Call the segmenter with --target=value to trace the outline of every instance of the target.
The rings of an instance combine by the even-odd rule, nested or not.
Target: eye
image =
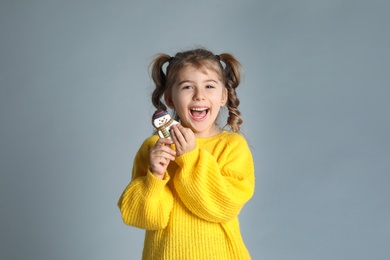
[[[206,88],[207,89],[211,89],[215,87],[211,85],[207,85]]]
[[[192,86],[188,85],[186,85],[181,88],[183,89],[192,89]]]

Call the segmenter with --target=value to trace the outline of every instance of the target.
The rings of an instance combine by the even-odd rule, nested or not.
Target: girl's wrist
[[[165,172],[164,173],[160,173],[153,171],[151,168],[149,169],[153,176],[156,176],[154,177],[158,178],[162,180],[164,178]]]

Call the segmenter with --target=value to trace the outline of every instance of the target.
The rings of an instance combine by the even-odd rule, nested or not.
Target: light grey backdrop
[[[149,96],[152,84],[146,69],[153,55],[159,52],[171,54],[200,44],[218,53],[228,51],[235,55],[244,65],[245,75],[239,94],[244,121],[244,132],[252,148],[255,161],[257,182],[255,196],[244,208],[240,216],[243,236],[254,259],[285,260],[387,259],[389,255],[390,226],[389,183],[390,179],[389,66],[389,1],[325,0],[192,1],[87,1],[1,0],[0,8],[0,259],[103,259],[140,259],[144,231],[123,225],[116,203],[130,178],[133,157],[142,141],[152,132],[150,117],[153,112]]]

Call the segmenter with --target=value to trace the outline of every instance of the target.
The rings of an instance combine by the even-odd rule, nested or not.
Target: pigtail
[[[232,128],[230,129],[234,132],[240,133],[240,125],[244,122],[241,116],[241,112],[237,109],[240,103],[236,92],[236,89],[240,83],[240,74],[241,64],[231,55],[227,53],[222,54],[218,55],[220,59],[225,65],[224,69],[225,77],[225,86],[228,92],[228,99],[226,105],[228,111],[228,115],[227,124]]]
[[[165,110],[167,109],[166,105],[162,102],[162,98],[166,90],[166,84],[167,82],[166,75],[163,70],[163,65],[170,60],[170,56],[166,54],[157,54],[151,63],[149,67],[149,68],[151,72],[151,77],[156,86],[154,91],[153,91],[151,99],[152,99],[152,103],[156,109],[161,109]]]

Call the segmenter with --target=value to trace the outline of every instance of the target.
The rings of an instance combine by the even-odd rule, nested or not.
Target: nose
[[[205,97],[203,91],[199,89],[195,89],[193,99],[196,101],[200,101],[205,99]]]

